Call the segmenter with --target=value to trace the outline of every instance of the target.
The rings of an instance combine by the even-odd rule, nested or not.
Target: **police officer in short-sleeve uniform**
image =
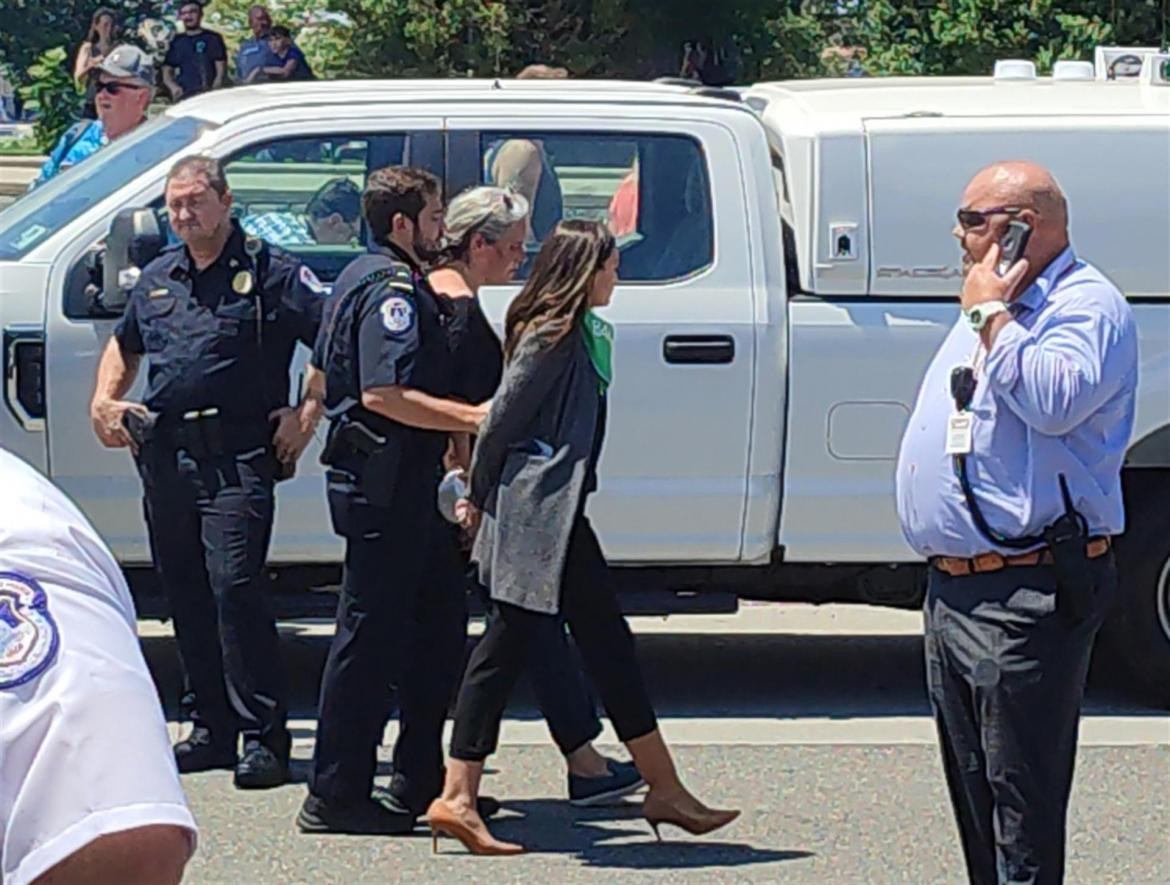
[[[457,383],[456,330],[449,304],[431,291],[417,261],[438,243],[442,218],[438,181],[423,170],[392,166],[372,173],[363,196],[363,212],[378,249],[348,265],[335,284],[313,361],[324,373],[330,429],[323,458],[327,465],[327,491],[334,528],[346,541],[345,568],[335,634],[323,674],[316,745],[308,795],[296,821],[302,831],[392,834],[408,832],[438,792],[442,781],[441,733],[450,696],[458,677],[465,637],[465,605],[451,529],[437,511],[436,490],[450,433],[475,431],[486,410],[452,399]],[[393,687],[397,687],[401,729],[394,755],[395,779],[388,795],[372,797],[377,747],[393,703]]]
[[[93,409],[96,428],[104,444],[135,447],[145,494],[145,513],[155,565],[169,599],[192,702],[193,733],[174,747],[181,772],[235,766],[238,787],[271,787],[286,781],[289,749],[284,681],[274,621],[266,606],[262,578],[274,515],[274,483],[289,471],[312,433],[311,403],[294,412],[288,405],[290,362],[297,342],[314,343],[324,303],[324,289],[309,270],[293,258],[245,234],[230,217],[230,194],[216,160],[192,157],[177,164],[168,178],[167,199],[172,224],[183,243],[167,250],[145,267],[102,359]],[[143,406],[122,401],[143,355],[149,365]],[[237,733],[244,735],[244,755],[237,760]]]

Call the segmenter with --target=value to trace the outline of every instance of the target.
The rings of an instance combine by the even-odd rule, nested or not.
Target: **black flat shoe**
[[[310,794],[305,800],[296,818],[297,828],[304,833],[327,833],[361,835],[406,835],[414,830],[416,818],[413,814],[392,811],[380,801],[370,798],[352,804],[332,805],[317,797]]]
[[[220,744],[215,742],[210,731],[204,728],[196,728],[187,739],[177,742],[173,747],[176,764],[180,773],[192,773],[213,770],[234,768],[237,763],[237,753],[234,745]]]
[[[391,790],[376,785],[371,794],[371,798],[384,806],[393,813],[406,814],[413,814],[417,817],[425,816],[425,810],[416,812],[412,808]],[[482,796],[477,798],[477,810],[482,819],[487,820],[498,815],[501,809],[501,803],[495,798],[488,796]]]
[[[239,789],[265,789],[277,787],[287,782],[289,777],[288,759],[277,755],[273,750],[263,745],[256,745],[246,749],[244,754],[235,767],[234,784]]]

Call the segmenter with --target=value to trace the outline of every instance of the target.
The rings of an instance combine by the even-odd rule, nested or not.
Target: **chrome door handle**
[[[14,325],[3,328],[4,393],[6,405],[22,427],[29,432],[43,432],[45,428],[45,363],[44,359],[45,341],[43,328],[35,325]]]

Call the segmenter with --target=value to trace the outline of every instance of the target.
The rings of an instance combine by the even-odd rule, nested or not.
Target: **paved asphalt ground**
[[[453,841],[443,840],[435,857],[427,834],[395,839],[302,836],[292,826],[312,749],[314,700],[329,633],[327,625],[300,622],[281,627],[294,686],[294,784],[264,793],[238,793],[226,771],[190,776],[183,780],[202,831],[199,851],[189,868],[189,883],[514,882],[628,882],[962,883],[964,874],[924,697],[919,615],[863,608],[753,605],[734,616],[634,619],[639,649],[663,727],[688,782],[705,801],[743,808],[743,816],[724,831],[701,841],[671,829],[659,845],[639,815],[636,801],[615,809],[574,810],[564,802],[564,770],[525,689],[516,697],[503,728],[501,752],[492,760],[484,790],[504,800],[506,810],[494,827],[501,836],[526,843],[531,853],[516,859],[471,858]],[[1095,673],[1087,702],[1070,817],[1068,883],[1170,883],[1170,714],[1145,705],[1109,675]],[[157,622],[141,623],[148,658],[173,717],[178,683],[173,640]],[[607,725],[602,749],[621,753]]]

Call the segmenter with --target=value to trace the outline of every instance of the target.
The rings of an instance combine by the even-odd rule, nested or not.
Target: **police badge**
[[[37,581],[17,572],[0,572],[0,690],[10,689],[24,684],[38,677],[54,660],[60,642],[57,627],[49,613],[47,597]]]
[[[241,295],[246,295],[250,293],[254,286],[254,277],[250,270],[241,270],[233,276],[231,284],[233,291]]]

